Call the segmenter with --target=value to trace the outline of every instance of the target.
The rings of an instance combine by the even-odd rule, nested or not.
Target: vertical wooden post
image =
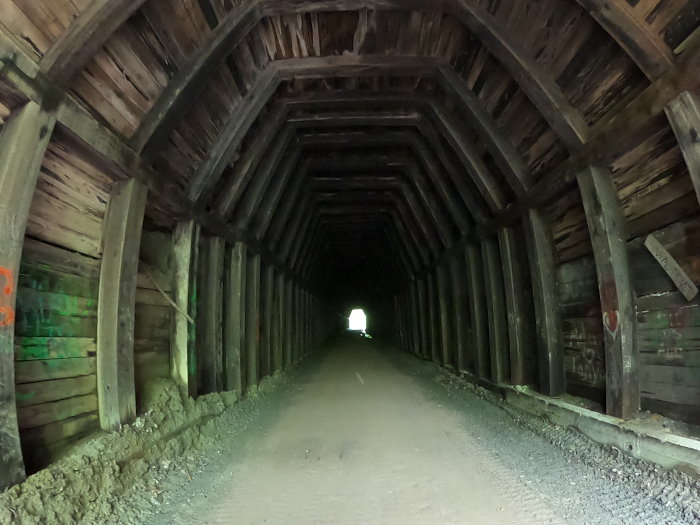
[[[246,282],[247,252],[245,244],[238,241],[235,245],[227,248],[224,304],[225,308],[224,333],[224,352],[225,390],[235,391],[240,397],[243,393],[244,361],[241,356],[245,355],[246,327]]]
[[[197,304],[197,277],[200,227],[193,221],[179,222],[173,234],[173,275],[172,298],[179,309],[173,308],[171,318],[171,349],[170,353],[171,369],[171,376],[179,388],[183,400],[197,395],[196,344],[196,325],[188,320],[182,312],[187,313],[191,319],[196,320]]]
[[[521,261],[514,229],[505,226],[499,232],[499,241],[501,253],[507,314],[508,334],[510,349],[510,359],[511,383],[515,385],[523,385],[526,381],[526,368],[525,357],[528,340],[527,334],[525,285],[523,275],[523,270],[520,266]]]
[[[430,353],[430,345],[431,337],[430,333],[429,312],[428,293],[427,289],[426,278],[418,279],[418,300],[421,346],[421,351],[420,356],[427,360]]]
[[[488,379],[490,374],[490,365],[488,320],[485,285],[485,279],[482,256],[480,247],[476,245],[468,245],[466,254],[469,276],[469,296],[472,327],[474,336],[475,360],[475,373],[481,379]]]
[[[525,228],[535,309],[539,370],[539,384],[541,393],[553,397],[562,395],[565,391],[564,355],[561,317],[559,311],[559,299],[555,270],[555,249],[550,226],[540,210],[530,209],[525,220]]]
[[[141,235],[148,188],[134,179],[116,182],[111,193],[108,208],[103,224],[103,253],[99,284],[97,330],[97,359],[98,401],[101,427],[105,430],[119,431],[121,425],[131,422],[136,415],[134,372],[134,342],[135,300]]]
[[[449,269],[443,263],[437,267],[436,273],[438,288],[439,305],[442,339],[442,364],[446,367],[454,367],[455,361],[453,352],[454,346],[452,315],[453,304],[452,303],[452,291],[449,276]]]
[[[421,352],[420,318],[419,314],[418,297],[418,285],[416,280],[412,281],[410,286],[411,318],[413,345],[413,352],[416,356],[420,356]]]
[[[279,271],[275,276],[274,285],[273,306],[273,317],[272,324],[273,328],[272,339],[273,343],[272,360],[272,373],[282,371],[284,367],[284,344],[285,322],[284,308],[285,306],[285,282],[284,275]]]
[[[274,284],[274,267],[271,265],[267,265],[263,268],[261,283],[261,330],[260,353],[260,359],[261,377],[271,375],[272,363],[272,327]]]
[[[293,299],[294,293],[294,286],[291,278],[288,278],[285,284],[284,305],[284,368],[287,369],[293,364],[293,348],[294,344],[293,339],[294,319],[293,315],[294,305]]]
[[[301,331],[300,329],[301,325],[300,321],[301,317],[300,312],[300,289],[297,283],[294,284],[293,313],[294,322],[293,333],[294,346],[293,349],[293,361],[296,365],[300,359],[301,353]]]
[[[442,354],[441,347],[441,325],[439,305],[436,273],[433,272],[428,275],[428,288],[429,312],[431,339],[431,347],[430,356],[433,362],[440,363]]]
[[[4,226],[0,231],[0,435],[0,492],[24,480],[25,472],[20,443],[16,410],[14,360],[14,343],[16,300],[16,293],[22,249],[27,220],[39,172],[55,123],[54,119],[33,102],[13,111],[0,133],[0,221]]]
[[[603,319],[606,354],[606,400],[607,414],[627,419],[640,409],[639,362],[638,349],[635,344],[635,320],[634,297],[631,283],[626,240],[625,221],[611,175],[605,168],[589,167],[577,176],[590,233],[597,273]]]
[[[503,384],[509,381],[509,368],[507,323],[502,269],[497,241],[493,238],[482,240],[482,253],[484,265],[487,310],[488,314],[491,367],[491,380],[497,384]]]
[[[453,307],[455,326],[455,335],[456,339],[455,344],[456,355],[455,360],[455,368],[457,372],[467,371],[469,369],[470,361],[467,354],[471,351],[469,340],[469,329],[468,308],[465,279],[466,278],[464,265],[465,261],[464,251],[460,250],[457,255],[450,258],[449,262],[449,266],[451,277],[451,287],[454,299]]]
[[[217,392],[223,390],[223,350],[222,343],[223,339],[222,326],[224,256],[224,240],[218,237],[202,238],[202,250],[200,262],[200,277],[198,313],[198,341],[199,345],[198,352],[201,364],[200,377],[200,393],[204,394]]]
[[[260,316],[260,291],[261,269],[261,260],[258,254],[248,256],[246,267],[246,299],[245,303],[246,313],[246,371],[247,375],[246,382],[246,387],[248,391],[257,386],[259,377]]]

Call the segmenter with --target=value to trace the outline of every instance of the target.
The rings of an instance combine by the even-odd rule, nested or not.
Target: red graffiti
[[[0,327],[8,326],[13,324],[15,320],[15,313],[11,304],[5,304],[8,300],[7,296],[11,296],[13,291],[13,284],[14,280],[12,272],[8,269],[4,267],[0,267],[0,276],[4,276],[7,282],[3,289],[3,292],[0,296],[0,322]]]

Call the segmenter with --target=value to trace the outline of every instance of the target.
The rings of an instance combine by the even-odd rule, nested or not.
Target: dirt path
[[[339,342],[308,366],[306,371],[275,393],[254,424],[224,447],[224,453],[177,493],[168,494],[157,515],[144,521],[154,525],[235,523],[240,524],[494,524],[665,524],[688,523],[656,501],[610,479],[610,475],[579,463],[563,451],[516,425],[510,416],[497,407],[465,391],[448,391],[436,380],[436,367],[405,355],[387,351],[369,340]]]

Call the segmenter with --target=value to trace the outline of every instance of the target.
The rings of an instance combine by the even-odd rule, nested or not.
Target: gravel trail
[[[615,469],[615,452],[597,450],[607,458],[600,467],[582,460],[575,447],[586,447],[580,436],[572,436],[567,446],[555,445],[546,432],[562,430],[540,421],[525,426],[520,418],[464,388],[437,367],[368,340],[343,340],[322,351],[260,402],[259,410],[245,430],[223,437],[222,449],[199,471],[192,474],[192,482],[166,492],[151,514],[140,519],[151,525],[181,524],[408,524],[624,524],[647,525],[697,523],[689,511],[645,488],[651,480],[637,479],[623,459]],[[691,481],[681,481],[664,492],[674,494],[696,490]]]

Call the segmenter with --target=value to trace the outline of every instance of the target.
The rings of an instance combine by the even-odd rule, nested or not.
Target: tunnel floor
[[[143,524],[326,524],[412,523],[439,524],[666,524],[687,523],[678,510],[662,504],[640,488],[645,484],[634,479],[635,473],[619,471],[607,465],[592,466],[520,426],[507,412],[461,388],[449,388],[448,376],[434,366],[369,340],[344,338],[309,360],[298,373],[271,394],[246,430],[229,440],[202,471],[193,474],[192,482],[166,496],[162,504]]]

